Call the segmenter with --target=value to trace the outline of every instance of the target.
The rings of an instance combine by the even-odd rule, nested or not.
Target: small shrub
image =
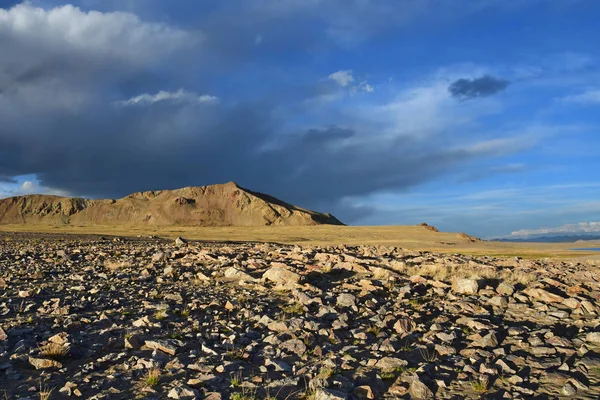
[[[489,389],[489,380],[487,376],[483,376],[478,379],[479,380],[473,381],[472,380],[471,385],[474,391],[479,394],[485,394]]]
[[[283,309],[283,313],[286,315],[290,316],[299,315],[303,315],[304,313],[304,306],[300,303],[296,302],[296,303],[289,305],[284,308]]]
[[[232,373],[230,377],[230,383],[233,388],[241,386],[243,379],[242,372],[237,372],[239,373]]]
[[[156,368],[153,368],[148,370],[144,376],[144,384],[148,387],[153,387],[157,386],[160,382],[160,369]]]

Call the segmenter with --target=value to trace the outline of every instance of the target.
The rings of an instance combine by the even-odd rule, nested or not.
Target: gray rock
[[[199,399],[200,395],[198,391],[184,385],[182,386],[176,387],[170,390],[167,396],[168,398],[185,400],[190,399]]]
[[[326,389],[317,389],[315,393],[314,398],[316,400],[347,400],[349,396],[345,393],[338,391]]]
[[[263,274],[262,279],[266,280],[285,285],[285,284],[296,283],[300,282],[301,276],[294,272],[281,267],[276,266],[272,267]]]
[[[496,290],[498,293],[503,295],[510,296],[515,292],[515,289],[513,285],[503,282],[502,282],[497,286]]]
[[[479,289],[479,285],[477,281],[472,279],[464,279],[458,278],[453,283],[452,289],[455,293],[469,295],[476,295]]]
[[[339,295],[338,296],[336,302],[338,306],[345,307],[356,307],[356,297],[353,295],[347,293],[343,293]]]
[[[409,393],[413,399],[433,399],[434,395],[427,385],[424,384],[420,379],[418,375],[414,375],[411,381],[409,389]]]

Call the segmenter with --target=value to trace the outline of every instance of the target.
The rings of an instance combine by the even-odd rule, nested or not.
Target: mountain
[[[596,234],[597,235],[565,235],[543,236],[534,236],[525,238],[513,239],[504,238],[502,239],[493,239],[493,241],[506,242],[525,242],[548,243],[574,243],[578,241],[600,240],[600,235]]]
[[[264,194],[254,192],[240,187],[233,182],[229,183],[197,187],[188,187],[180,189],[138,192],[117,200],[93,200],[81,198],[70,198],[47,195],[29,195],[0,199],[0,224],[30,224],[53,225],[59,224],[86,225],[141,225],[218,226],[315,225],[323,224],[344,225],[331,214],[317,212],[300,208]]]

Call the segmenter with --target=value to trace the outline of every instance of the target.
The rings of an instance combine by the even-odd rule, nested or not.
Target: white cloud
[[[167,101],[182,103],[214,104],[218,102],[218,97],[207,95],[200,95],[196,93],[190,92],[181,89],[175,92],[161,91],[155,94],[150,94],[146,93],[136,96],[124,101],[117,102],[117,104],[125,106],[138,105],[146,105],[153,104],[158,102]]]
[[[37,181],[24,181],[21,185],[16,191],[16,195],[41,194],[55,195],[58,196],[69,197],[70,195],[69,193],[63,190],[56,189],[40,185]]]
[[[25,180],[19,184],[18,182],[0,183],[0,199],[10,197],[34,194],[45,194],[66,197],[72,196],[66,191],[44,186],[40,185],[35,176],[28,176],[28,178],[33,180]]]
[[[20,188],[20,190],[24,193],[31,193],[32,190],[34,190],[35,186],[33,182],[29,181],[24,181]]]
[[[510,236],[513,237],[525,237],[535,235],[548,235],[565,234],[569,235],[576,234],[591,234],[596,233],[600,234],[600,222],[581,222],[574,224],[566,224],[558,227],[554,227],[537,229],[525,229],[512,232]]]
[[[375,91],[374,87],[367,83],[367,81],[362,81],[357,85],[351,88],[351,92],[354,93],[364,92],[365,93],[372,93]]]
[[[342,87],[346,87],[351,84],[355,80],[353,76],[353,74],[351,70],[341,70],[336,72],[329,75],[328,78],[332,80]]]
[[[0,8],[0,40],[6,43],[12,41],[42,49],[46,52],[51,48],[61,53],[70,49],[100,57],[108,56],[135,62],[143,62],[161,56],[198,41],[201,36],[161,23],[142,22],[135,14],[120,12],[110,12],[106,13],[95,11],[84,12],[77,7],[66,5],[47,10],[23,3],[6,10]]]
[[[586,104],[600,104],[600,89],[592,89],[576,95],[572,95],[561,98],[560,100],[567,103]]]

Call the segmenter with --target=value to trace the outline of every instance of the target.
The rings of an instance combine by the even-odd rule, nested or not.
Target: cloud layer
[[[532,236],[555,235],[562,235],[591,234],[600,234],[600,222],[596,221],[597,222],[582,222],[575,224],[567,224],[557,227],[534,229],[525,229],[512,232],[510,236],[517,238],[524,238]]]
[[[448,89],[452,96],[461,100],[467,100],[479,97],[485,97],[493,95],[506,89],[509,85],[509,81],[486,75],[482,76],[482,77],[471,79],[462,78],[455,81],[449,85]]]

